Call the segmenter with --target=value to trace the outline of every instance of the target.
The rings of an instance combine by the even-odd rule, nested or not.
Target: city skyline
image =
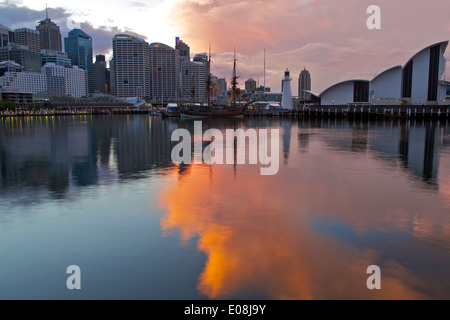
[[[266,85],[274,91],[281,91],[280,82],[284,70],[288,68],[295,79],[305,66],[314,77],[312,91],[319,93],[331,85],[340,81],[352,79],[369,79],[393,65],[403,65],[413,53],[424,47],[450,38],[450,24],[446,18],[446,1],[436,0],[432,8],[423,0],[389,2],[381,0],[376,3],[381,9],[381,30],[369,30],[366,26],[368,4],[352,0],[343,0],[330,3],[323,0],[307,1],[274,1],[270,3],[242,1],[174,1],[128,2],[122,3],[108,2],[88,3],[84,0],[63,7],[56,1],[47,1],[49,18],[60,26],[62,37],[66,36],[72,23],[80,23],[80,29],[93,37],[94,54],[105,54],[109,61],[111,57],[113,35],[123,32],[143,38],[149,43],[161,42],[174,48],[177,35],[191,47],[191,54],[207,51],[209,40],[212,45],[213,62],[211,71],[219,77],[230,78],[233,50],[236,49],[242,88],[246,79],[253,77],[261,86],[263,82],[263,52],[266,47]],[[32,28],[45,17],[45,1],[23,1],[18,5],[3,0],[1,6],[0,21],[11,28]],[[148,17],[140,25],[135,21],[144,16]],[[297,85],[294,81],[292,90],[297,93]],[[164,27],[155,29],[162,22]],[[450,70],[447,64],[447,75]]]

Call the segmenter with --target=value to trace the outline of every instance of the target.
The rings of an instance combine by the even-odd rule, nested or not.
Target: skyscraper
[[[190,59],[190,48],[186,43],[179,39],[179,37],[176,37],[175,46],[175,50],[176,48],[179,52],[180,61],[189,61]]]
[[[79,29],[73,29],[68,33],[68,37],[64,38],[65,51],[68,53],[68,57],[71,59],[72,65],[76,65],[80,68],[87,71],[87,78],[88,92],[93,94],[94,90],[94,84],[93,63],[92,42],[92,38],[86,33]]]
[[[86,81],[87,71],[79,68],[76,66],[60,66],[53,63],[48,63],[41,68],[41,73],[46,75],[47,81],[47,90],[50,95],[66,95],[74,97],[82,97],[87,95],[86,84],[85,86]]]
[[[153,100],[160,100],[175,99],[179,97],[180,87],[180,83],[179,70],[180,66],[179,59],[179,51],[162,43],[152,43],[149,47],[150,75],[150,98]]]
[[[6,61],[10,59],[9,54],[9,49],[10,37],[11,33],[13,34],[12,30],[8,27],[4,26],[0,24],[0,61]]]
[[[197,99],[201,99],[206,97],[206,85],[207,69],[206,64],[200,62],[188,61],[182,61],[181,64],[181,98],[188,99],[192,98]]]
[[[307,71],[305,67],[301,72],[299,76],[298,89],[298,96],[300,100],[308,100],[312,99],[310,94],[303,91],[303,90],[307,90],[310,91],[311,89],[311,77],[309,71]]]
[[[27,46],[32,51],[36,52],[40,52],[41,47],[40,44],[40,35],[39,31],[26,28],[21,28],[19,29],[15,29],[14,32],[14,43]]]
[[[113,58],[111,62],[111,84],[114,94],[119,97],[150,97],[150,71],[149,44],[142,39],[125,34],[118,34],[113,37]]]
[[[94,64],[94,86],[95,92],[107,93],[106,86],[106,65],[105,56],[103,55],[96,55],[96,60]]]
[[[58,51],[62,51],[62,46],[60,28],[53,22],[48,18],[48,14],[46,14],[46,19],[42,20],[36,28],[40,35],[40,49],[50,49]]]
[[[42,64],[41,63],[41,57],[40,53],[33,51],[29,50],[27,46],[20,45],[16,44],[9,44],[9,54],[10,58],[9,59],[14,61],[24,67],[24,71],[35,72],[40,72]]]

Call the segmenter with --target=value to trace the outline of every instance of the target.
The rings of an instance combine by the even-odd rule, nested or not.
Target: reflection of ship
[[[210,67],[211,57],[211,53],[209,54],[208,69],[208,75],[206,83],[207,88],[207,103],[206,105],[195,103],[184,104],[180,105],[180,110],[183,115],[191,116],[210,117],[228,117],[243,116],[244,113],[247,107],[251,102],[246,103],[242,104],[236,102],[237,85],[236,66],[236,58],[234,58],[233,74],[232,81],[232,94],[230,104],[226,106],[220,105],[212,105],[211,100],[210,93],[212,84],[211,77]]]

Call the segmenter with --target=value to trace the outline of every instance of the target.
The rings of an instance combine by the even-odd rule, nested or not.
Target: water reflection
[[[299,150],[310,150],[302,159],[298,154],[291,155],[295,161],[285,162],[280,174],[272,177],[261,177],[245,167],[237,170],[237,175],[230,175],[230,167],[197,165],[191,167],[178,182],[164,189],[161,199],[162,207],[167,209],[167,214],[162,218],[161,225],[166,232],[178,231],[183,242],[198,238],[198,249],[207,256],[206,264],[198,280],[198,291],[209,298],[331,299],[348,298],[411,299],[449,297],[450,278],[447,273],[450,262],[450,218],[436,194],[422,193],[423,188],[428,189],[430,184],[437,186],[438,160],[442,145],[436,142],[448,135],[447,126],[443,127],[436,123],[413,124],[414,133],[405,134],[404,123],[379,124],[338,122],[321,124],[299,122],[295,131],[291,120],[280,120],[279,126],[283,129],[281,148],[285,157],[289,159],[292,134],[299,137]],[[378,264],[383,270],[383,291],[369,291],[365,286],[367,266]],[[411,190],[411,177],[420,177],[422,183],[419,189]],[[385,171],[379,168],[386,163],[391,166]],[[405,145],[405,139],[413,134],[414,138]],[[348,156],[355,152],[365,156]]]
[[[158,187],[161,208],[164,212],[160,221],[162,234],[180,236],[182,243],[194,243],[207,259],[197,279],[198,293],[208,298],[330,299],[339,298],[449,298],[450,238],[450,134],[448,122],[396,121],[372,122],[325,119],[306,120],[267,118],[233,119],[202,119],[202,129],[275,128],[280,129],[280,172],[274,176],[260,176],[260,165],[174,165],[171,161],[171,151],[176,142],[170,141],[172,130],[182,127],[193,133],[195,121],[143,116],[14,118],[0,120],[0,201],[20,206],[37,202],[68,201],[77,202],[78,191],[96,186],[122,184],[164,175],[172,182]],[[366,267],[377,263],[382,269],[382,290],[375,292],[366,289]],[[152,214],[155,203],[145,209]]]

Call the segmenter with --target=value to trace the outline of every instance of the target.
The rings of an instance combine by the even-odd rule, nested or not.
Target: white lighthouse
[[[291,82],[292,78],[290,77],[290,73],[288,69],[286,69],[284,77],[282,81],[282,100],[281,104],[283,109],[289,109],[289,110],[293,109],[292,95],[291,88]]]

